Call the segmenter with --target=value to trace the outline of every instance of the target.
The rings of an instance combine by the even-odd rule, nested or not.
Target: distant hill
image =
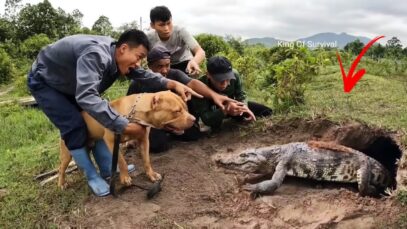
[[[265,37],[263,38],[251,38],[244,41],[248,43],[249,44],[263,44],[268,47],[271,47],[277,45],[279,41],[285,41],[277,39],[270,37]]]
[[[257,43],[263,44],[268,47],[271,47],[277,45],[283,45],[289,43],[301,43],[311,48],[315,48],[319,45],[343,48],[346,44],[357,39],[366,44],[372,39],[366,38],[368,37],[355,36],[345,33],[335,34],[337,33],[319,33],[308,37],[297,39],[296,41],[290,42],[285,41],[277,39],[271,37],[257,38],[252,38],[245,40],[248,44],[259,44]]]

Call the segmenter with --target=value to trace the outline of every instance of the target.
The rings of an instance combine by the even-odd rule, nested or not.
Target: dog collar
[[[135,117],[136,112],[142,112],[139,110],[137,110],[137,106],[139,102],[144,94],[145,93],[141,93],[136,95],[136,99],[134,104],[132,107],[131,111],[124,117],[126,118],[131,122],[139,124],[143,126],[153,127],[154,128],[158,128],[153,125]],[[144,110],[143,112],[145,112]]]

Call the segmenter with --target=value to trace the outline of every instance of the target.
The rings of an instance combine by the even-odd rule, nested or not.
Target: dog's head
[[[195,117],[191,115],[188,111],[187,105],[179,96],[174,93],[170,91],[161,91],[154,94],[151,100],[151,110],[146,113],[146,121],[151,124],[155,127],[159,129],[164,129],[173,132],[177,134],[183,134],[184,130],[190,128],[194,123]]]

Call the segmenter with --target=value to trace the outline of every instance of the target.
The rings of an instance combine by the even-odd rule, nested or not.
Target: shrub
[[[46,34],[38,34],[28,38],[21,43],[20,48],[21,53],[26,57],[32,59],[36,58],[37,55],[41,49],[42,48],[47,45],[51,43],[51,41]]]
[[[10,82],[10,80],[14,77],[15,73],[15,68],[12,61],[10,57],[4,49],[0,48],[0,84],[4,84]]]
[[[266,98],[272,98],[275,110],[279,112],[283,112],[289,109],[290,107],[302,104],[304,100],[305,84],[310,80],[310,76],[318,74],[318,69],[317,60],[307,48],[303,47],[274,47],[269,50],[269,53],[263,53],[264,58],[268,59],[267,65],[262,70],[260,74],[261,78],[259,80]]]
[[[30,94],[27,84],[27,76],[26,75],[17,77],[16,78],[13,84],[14,84],[13,94],[17,95],[18,96],[26,96]]]
[[[200,34],[195,37],[198,42],[205,52],[206,54],[206,58],[209,58],[221,52],[223,52],[227,51],[228,47],[227,43],[224,41],[222,37],[210,34]]]

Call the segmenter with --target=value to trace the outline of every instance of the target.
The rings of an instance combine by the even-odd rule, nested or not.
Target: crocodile
[[[275,145],[266,147],[246,149],[238,153],[216,154],[213,158],[217,164],[228,169],[239,170],[247,173],[256,175],[245,179],[243,182],[243,189],[251,192],[254,197],[266,194],[272,194],[276,189],[280,187],[286,175],[291,176],[316,180],[321,181],[327,181],[347,183],[357,183],[359,192],[361,196],[377,196],[394,183],[393,179],[389,171],[378,161],[357,150],[344,146],[329,142],[315,141],[307,142],[295,142],[282,145]],[[271,179],[256,183],[259,177],[271,177]]]

